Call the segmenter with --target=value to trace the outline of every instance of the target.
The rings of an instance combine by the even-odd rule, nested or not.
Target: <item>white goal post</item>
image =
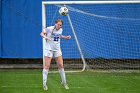
[[[135,0],[131,1],[42,1],[42,29],[43,31],[46,27],[46,7],[47,5],[51,5],[55,4],[60,5],[75,4],[140,4],[140,1],[139,0],[133,1]],[[74,35],[74,37],[76,41],[77,46],[83,62],[83,70],[82,68],[80,72],[85,70],[88,66],[87,67],[86,62],[83,55],[82,51],[80,47],[80,44],[79,43],[73,27],[69,14],[68,13],[67,17],[72,31]],[[43,38],[43,56],[44,54],[44,51],[45,41]],[[43,57],[43,67],[45,65],[44,58],[44,56]],[[78,72],[76,71],[69,71],[72,72]]]

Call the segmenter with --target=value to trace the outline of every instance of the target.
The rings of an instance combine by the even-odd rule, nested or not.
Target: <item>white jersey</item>
[[[62,31],[63,31],[61,27],[58,31],[57,29],[56,31],[55,26],[49,26],[51,27],[47,27],[45,31],[46,35],[50,40],[46,40],[46,42],[45,49],[55,51],[61,50],[60,45],[60,36],[62,35]]]

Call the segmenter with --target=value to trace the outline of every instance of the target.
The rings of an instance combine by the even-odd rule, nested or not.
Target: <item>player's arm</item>
[[[44,30],[40,33],[41,37],[47,40],[51,40],[46,36],[47,32],[46,29]]]
[[[72,39],[71,38],[70,34],[69,36],[65,36],[61,35],[60,38],[68,40]]]

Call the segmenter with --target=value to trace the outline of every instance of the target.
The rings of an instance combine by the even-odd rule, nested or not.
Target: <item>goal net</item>
[[[44,2],[46,1],[42,2],[42,27],[43,29],[47,27],[48,26],[54,25],[54,21],[57,19],[61,19],[64,21],[63,30],[63,35],[71,35],[72,39],[67,41],[68,40],[61,40],[61,48],[63,56],[65,69],[67,71],[84,71],[85,69],[90,70],[99,70],[112,69],[116,70],[117,68],[118,70],[125,69],[123,70],[130,69],[128,70],[136,69],[140,69],[140,29],[140,1],[94,1],[88,2],[84,1],[78,2],[80,1],[58,2]],[[58,11],[64,4],[68,9],[70,13],[66,16],[61,16]],[[57,71],[57,66],[54,59],[53,60],[51,64],[51,70],[55,71],[56,69]],[[45,41],[43,39],[43,47],[44,45]]]

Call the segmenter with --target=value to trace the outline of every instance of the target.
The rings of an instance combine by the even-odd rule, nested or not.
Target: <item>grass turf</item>
[[[140,93],[140,73],[121,73],[113,72],[109,73],[105,72],[104,73],[98,72],[91,72],[73,73],[66,73],[68,83],[70,88],[69,90],[65,90],[61,84],[60,81],[60,77],[58,73],[49,73],[48,78],[48,90],[46,91],[45,92],[42,88],[42,71],[40,70],[20,70],[16,69],[18,70],[0,70],[0,93]]]

